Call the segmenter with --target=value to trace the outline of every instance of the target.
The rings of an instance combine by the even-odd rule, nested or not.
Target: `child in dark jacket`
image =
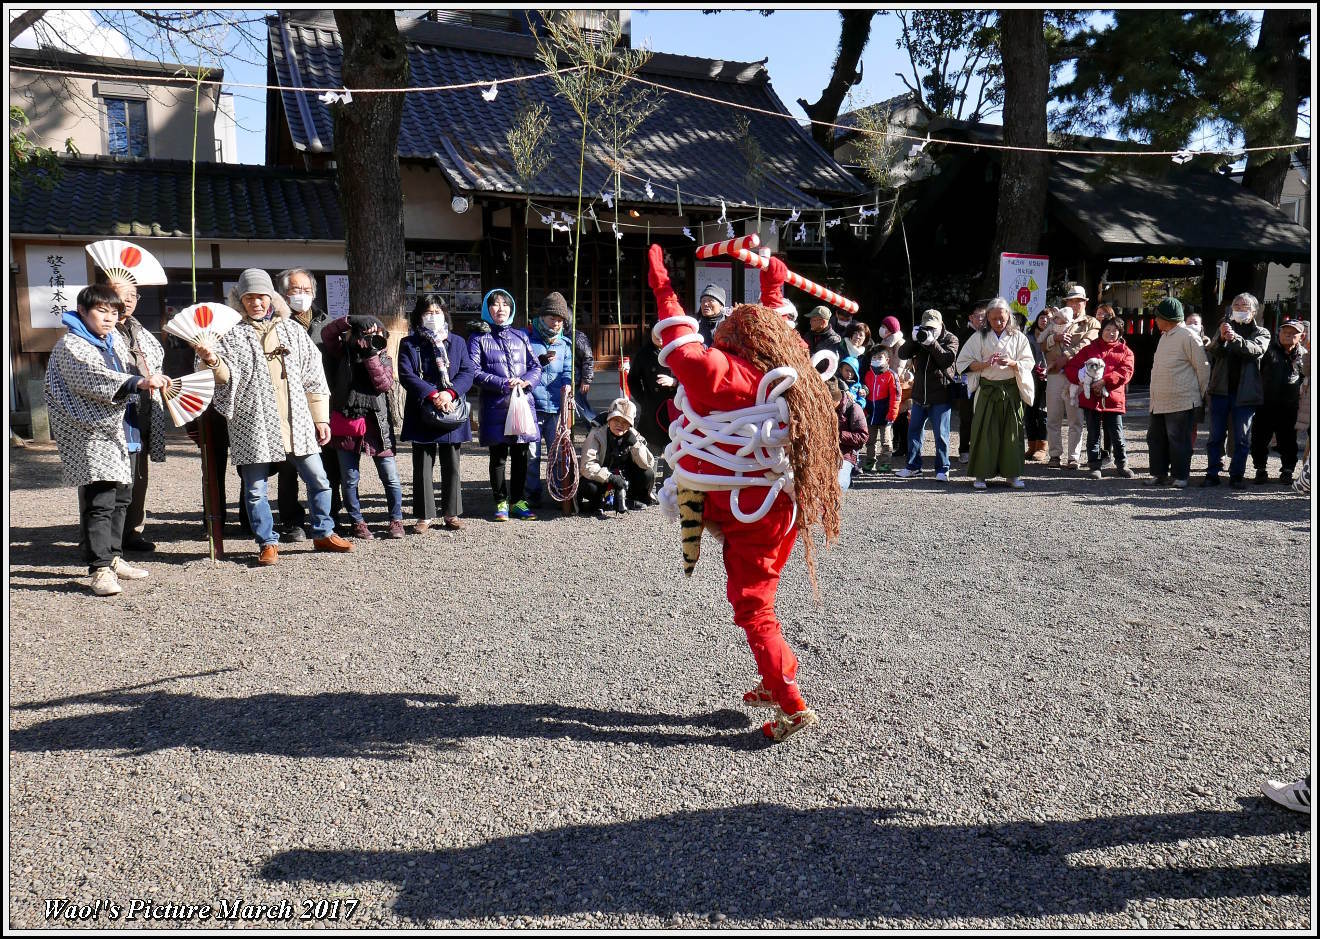
[[[863,377],[867,393],[864,409],[869,430],[869,435],[866,447],[866,458],[862,465],[866,472],[890,472],[893,452],[893,425],[898,414],[901,398],[901,388],[895,374],[889,366],[889,350],[876,346]],[[877,443],[880,448],[880,455],[877,461],[876,453]]]
[[[858,452],[866,445],[868,438],[866,418],[861,406],[857,404],[846,390],[843,381],[837,378],[828,383],[831,396],[834,402],[839,423],[840,447],[842,459],[839,475],[839,483],[841,490],[847,490],[850,486],[852,476],[858,465]]]

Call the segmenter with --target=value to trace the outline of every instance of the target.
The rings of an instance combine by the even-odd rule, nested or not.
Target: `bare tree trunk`
[[[1297,116],[1301,99],[1309,96],[1309,65],[1303,53],[1309,32],[1309,16],[1308,11],[1271,8],[1264,10],[1254,54],[1257,80],[1280,94],[1279,103],[1258,126],[1243,128],[1246,147],[1282,145],[1292,142],[1296,137]],[[1244,188],[1277,207],[1280,203],[1291,155],[1291,151],[1249,152],[1242,183]],[[1262,300],[1268,271],[1268,263],[1230,262],[1226,278],[1225,297],[1230,298],[1240,292],[1249,291]]]
[[[798,102],[812,121],[835,123],[849,88],[860,81],[861,74],[858,68],[861,56],[869,40],[871,26],[876,10],[841,10],[841,34],[830,80],[817,102],[812,103],[800,98]],[[828,152],[833,154],[834,128],[812,125],[812,137]]]
[[[28,29],[41,20],[48,11],[44,10],[27,10],[10,20],[9,26],[9,43],[11,44]]]
[[[1000,12],[1001,54],[1004,78],[1004,103],[1003,110],[1004,144],[1011,146],[1042,148],[1046,147],[1046,106],[1049,82],[1049,64],[1044,35],[1044,15],[1042,10],[1010,9]],[[1046,154],[1004,150],[1002,155],[995,234],[982,288],[987,296],[998,293],[999,255],[1004,252],[1035,253],[1043,233],[1049,163]]]
[[[398,328],[404,301],[404,215],[398,144],[404,93],[359,94],[348,104],[335,104],[334,152],[338,190],[344,217],[350,305],[353,312],[382,316],[388,326]],[[391,10],[374,9],[364,10],[337,9],[334,14],[343,47],[343,76],[346,87],[402,87],[408,82],[407,53]]]

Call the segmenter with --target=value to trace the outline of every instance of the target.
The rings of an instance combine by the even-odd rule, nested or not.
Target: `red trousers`
[[[707,492],[703,518],[719,525],[724,537],[723,556],[727,579],[727,596],[733,607],[735,623],[744,630],[765,687],[783,710],[792,715],[806,707],[796,684],[797,659],[783,637],[775,612],[775,599],[781,572],[796,541],[797,529],[793,523],[793,502],[781,493],[764,519],[752,524],[741,523],[730,513],[728,492]],[[758,487],[748,487],[738,503],[745,513],[759,506],[764,491]]]

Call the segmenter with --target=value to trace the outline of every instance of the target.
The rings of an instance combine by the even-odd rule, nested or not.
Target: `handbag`
[[[418,411],[423,428],[435,433],[448,433],[458,429],[470,422],[471,414],[471,405],[465,396],[458,396],[453,408],[446,412],[439,409],[429,400],[421,401]]]

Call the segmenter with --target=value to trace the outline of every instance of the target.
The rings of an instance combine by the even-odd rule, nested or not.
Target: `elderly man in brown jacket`
[[[1064,367],[1077,353],[1100,335],[1100,322],[1086,312],[1087,296],[1083,286],[1071,285],[1063,299],[1064,305],[1041,337],[1040,345],[1046,360],[1046,393],[1048,450],[1050,466],[1061,466],[1064,451],[1062,426],[1066,415],[1069,431],[1066,463],[1069,469],[1078,469],[1085,447],[1084,421],[1081,409],[1070,401],[1068,378],[1063,373]]]

